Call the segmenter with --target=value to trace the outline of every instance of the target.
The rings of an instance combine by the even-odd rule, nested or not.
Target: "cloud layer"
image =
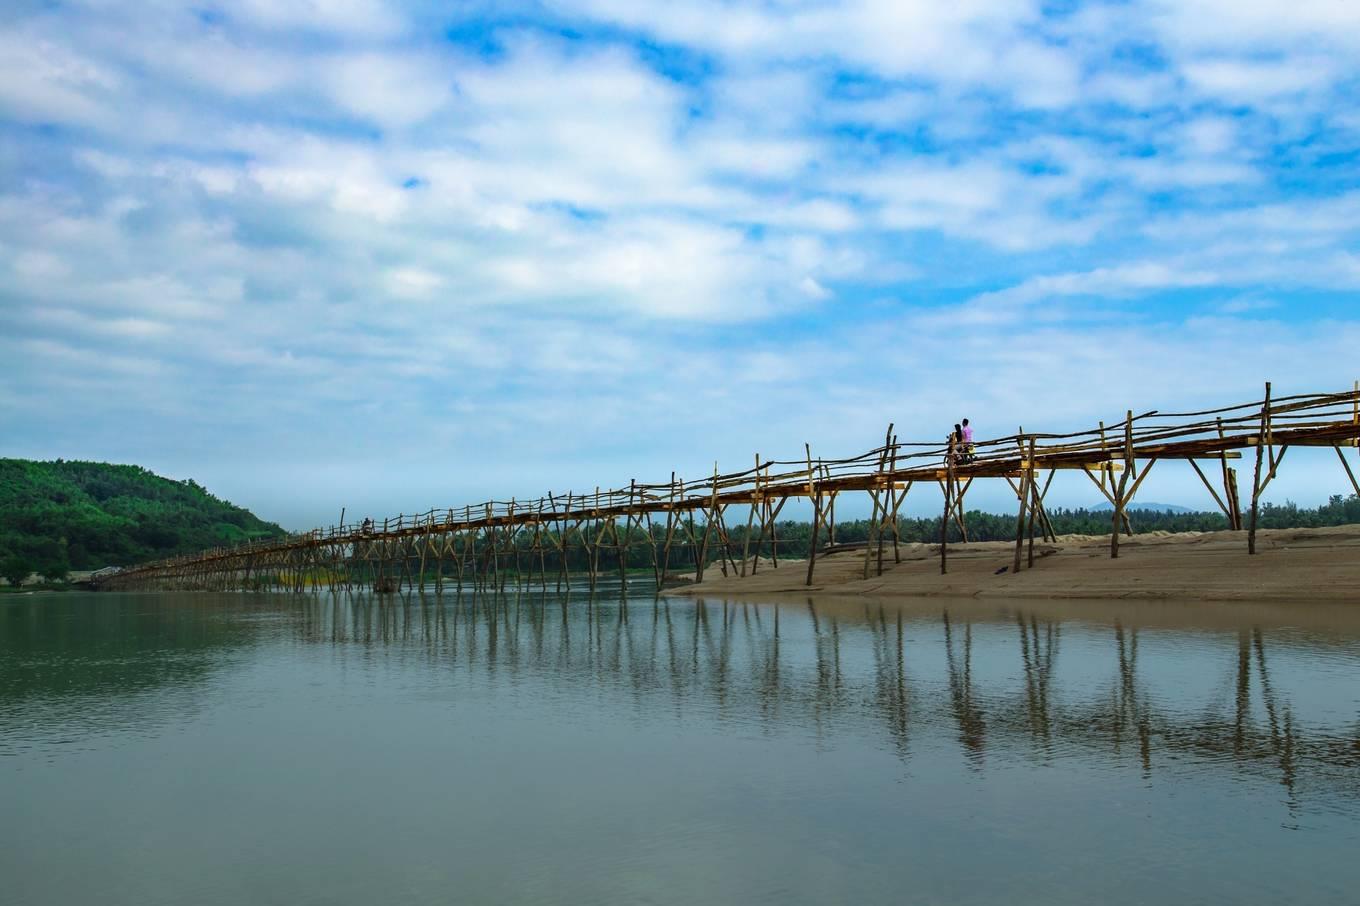
[[[378,512],[646,478],[797,452],[805,439],[830,455],[872,446],[889,420],[905,435],[934,435],[965,406],[981,424],[1075,426],[1137,407],[1247,399],[1267,377],[1287,390],[1340,389],[1356,377],[1354,293],[1360,283],[1360,116],[1356,116],[1360,16],[1340,2],[1139,1],[1051,8],[1028,0],[953,3],[676,0],[460,5],[331,0],[294,3],[24,3],[0,21],[0,416],[8,453],[129,460],[188,477],[300,528],[348,505]],[[1328,476],[1281,476],[1281,490],[1309,500],[1341,487]]]

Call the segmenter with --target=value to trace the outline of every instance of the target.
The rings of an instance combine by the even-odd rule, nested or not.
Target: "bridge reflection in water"
[[[385,657],[422,657],[457,670],[493,674],[499,683],[530,679],[563,696],[610,696],[645,713],[693,714],[773,733],[809,733],[829,743],[856,737],[889,748],[908,764],[918,748],[952,747],[973,770],[986,770],[991,758],[1049,760],[1075,757],[1154,778],[1161,772],[1221,774],[1278,785],[1291,812],[1332,803],[1354,810],[1360,794],[1360,632],[1235,624],[1253,614],[1219,607],[1162,608],[1171,618],[1158,622],[1078,618],[1025,605],[850,603],[759,604],[547,594],[444,597],[346,595],[299,596],[296,631],[305,642],[334,645],[339,650],[386,648]]]

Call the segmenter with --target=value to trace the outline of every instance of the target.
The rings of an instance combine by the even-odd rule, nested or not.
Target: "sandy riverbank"
[[[1109,537],[1063,536],[1056,544],[1036,543],[1034,568],[1010,573],[1015,544],[1000,542],[949,545],[947,575],[940,575],[938,545],[902,544],[900,564],[894,563],[889,545],[882,574],[863,578],[863,552],[844,552],[818,559],[812,586],[806,585],[806,561],[783,561],[776,570],[763,561],[757,574],[745,578],[725,577],[716,566],[708,571],[703,582],[666,590],[667,595],[710,596],[752,600],[792,594],[806,595],[1066,599],[1166,599],[1220,601],[1360,602],[1360,525],[1315,529],[1259,530],[1256,556],[1247,555],[1246,532],[1148,534],[1122,539],[1119,559],[1109,558]]]

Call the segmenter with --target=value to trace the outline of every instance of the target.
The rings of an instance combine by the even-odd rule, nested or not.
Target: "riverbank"
[[[783,561],[777,570],[762,560],[759,571],[747,577],[723,576],[716,566],[709,569],[703,582],[665,590],[664,595],[748,599],[815,593],[821,596],[886,596],[1039,599],[1167,599],[1218,601],[1277,601],[1360,602],[1360,525],[1325,528],[1261,530],[1257,534],[1257,556],[1248,556],[1246,532],[1142,534],[1121,539],[1119,559],[1109,558],[1109,537],[1060,536],[1057,543],[1036,543],[1034,567],[1011,573],[1015,545],[1009,541],[949,545],[947,575],[939,574],[939,545],[901,544],[901,563],[894,563],[890,544],[886,549],[883,575],[863,576],[864,552],[847,551],[818,558],[812,585],[806,585],[806,561]]]

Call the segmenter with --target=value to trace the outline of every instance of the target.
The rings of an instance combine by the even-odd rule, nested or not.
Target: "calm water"
[[[1360,616],[1343,609],[1127,605],[753,604],[548,596],[471,599],[106,594],[0,598],[0,900],[10,904],[517,902],[1355,903],[1360,887]]]

